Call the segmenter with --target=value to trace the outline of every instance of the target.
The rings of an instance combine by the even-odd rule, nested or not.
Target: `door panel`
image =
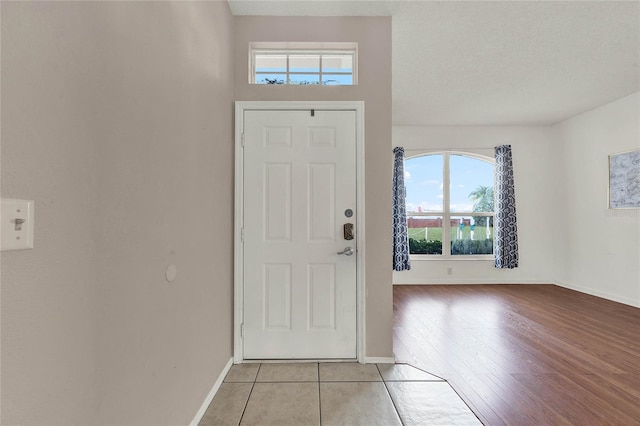
[[[291,264],[264,264],[263,289],[263,305],[262,310],[264,314],[263,322],[266,330],[291,330]]]
[[[262,219],[264,225],[265,241],[290,241],[291,237],[291,208],[291,184],[292,180],[291,171],[292,165],[289,163],[268,163],[264,165],[263,181],[264,183],[264,199],[265,203],[263,211],[264,216]]]
[[[334,241],[335,221],[335,203],[336,197],[335,164],[308,164],[308,203],[307,210],[310,214],[309,241],[313,242],[328,241]]]
[[[309,322],[308,327],[311,329],[330,329],[335,330],[335,265],[331,264],[310,264],[308,267],[308,283],[309,287],[308,291],[309,299]]]
[[[356,223],[356,116],[354,111],[316,111],[313,117],[309,111],[244,111],[244,218],[243,269],[244,319],[244,359],[356,358],[356,256],[338,255],[348,245],[356,252],[355,240],[344,240],[343,223]],[[347,218],[344,213],[348,209],[353,210],[355,216]]]

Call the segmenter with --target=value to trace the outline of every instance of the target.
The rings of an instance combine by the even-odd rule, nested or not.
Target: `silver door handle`
[[[342,251],[336,253],[340,255],[342,254],[345,254],[346,256],[350,256],[354,254],[352,247],[348,246],[349,247],[344,247],[346,248]]]

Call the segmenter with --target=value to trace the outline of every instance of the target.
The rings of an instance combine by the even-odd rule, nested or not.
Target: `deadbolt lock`
[[[345,223],[343,227],[343,232],[345,241],[346,240],[353,240],[354,238],[354,225],[351,223]]]

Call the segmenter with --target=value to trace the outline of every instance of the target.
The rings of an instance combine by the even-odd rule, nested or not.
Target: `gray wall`
[[[235,96],[237,100],[265,101],[288,100],[320,100],[365,101],[365,134],[366,260],[366,315],[367,342],[366,357],[392,357],[391,212],[391,172],[392,168],[391,119],[391,17],[235,17]],[[326,87],[316,86],[273,86],[248,84],[248,43],[256,41],[284,42],[288,41],[309,42],[357,42],[359,59],[358,85]]]
[[[35,250],[2,253],[2,424],[51,424],[172,425],[189,423],[232,354],[232,170],[233,122],[232,19],[226,2],[2,2],[2,197],[35,199],[36,213]],[[177,265],[178,277],[172,284],[164,279],[168,264]]]

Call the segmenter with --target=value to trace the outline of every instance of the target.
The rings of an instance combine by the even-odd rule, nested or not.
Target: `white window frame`
[[[318,75],[320,84],[311,84],[310,86],[335,86],[322,84],[322,56],[347,55],[352,56],[352,72],[332,72],[327,74],[336,75],[348,75],[352,76],[352,84],[343,86],[357,85],[357,65],[358,61],[357,50],[357,43],[263,43],[255,42],[249,44],[249,84],[264,85],[256,82],[258,74],[281,74],[271,72],[267,73],[260,73],[256,71],[255,59],[257,55],[270,55],[279,56],[286,55],[286,71],[282,74],[286,74],[285,85],[289,87],[290,75]],[[290,56],[302,56],[304,55],[316,55],[320,56],[319,68],[317,73],[313,72],[290,72],[289,62]]]
[[[419,153],[407,157],[405,161],[420,157],[435,155],[443,155],[443,211],[413,212],[407,212],[407,217],[442,217],[443,222],[442,239],[442,254],[410,254],[410,259],[418,261],[451,260],[494,260],[494,254],[474,255],[451,255],[451,218],[470,216],[475,216],[494,217],[494,226],[495,224],[495,212],[451,212],[450,207],[450,163],[449,159],[451,155],[456,155],[465,156],[493,164],[495,176],[495,159],[484,155],[466,152],[450,151],[427,152]],[[494,189],[495,187],[495,178],[494,180]]]

